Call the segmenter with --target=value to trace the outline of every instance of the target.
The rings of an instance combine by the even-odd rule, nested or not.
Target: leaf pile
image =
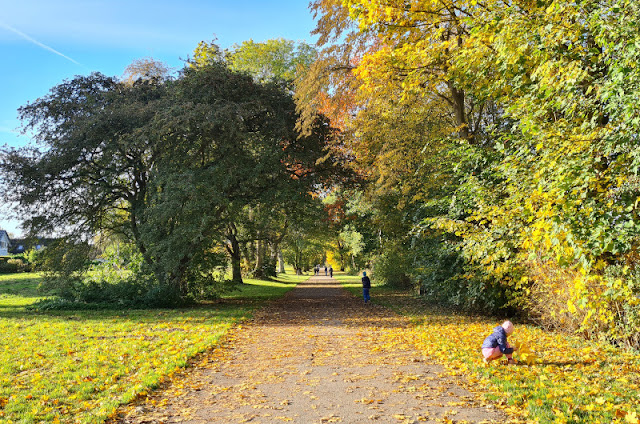
[[[521,362],[516,366],[504,366],[501,361],[493,361],[489,367],[483,367],[480,349],[483,339],[501,322],[436,310],[421,304],[420,300],[395,293],[381,296],[387,304],[412,317],[415,327],[408,331],[419,340],[418,345],[423,352],[447,367],[451,374],[464,377],[470,390],[481,393],[502,405],[507,413],[519,416],[528,421],[547,423],[619,423],[640,424],[640,355],[620,350],[609,344],[585,340],[579,337],[548,332],[532,326],[516,324],[516,329],[509,342],[523,349],[513,356]]]

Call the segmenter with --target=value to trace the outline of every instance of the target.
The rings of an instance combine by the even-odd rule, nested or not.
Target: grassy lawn
[[[41,277],[35,273],[19,273],[17,274],[0,274],[0,308],[4,307],[5,304],[10,303],[8,299],[12,299],[16,302],[25,304],[32,303],[41,298],[42,295],[38,294],[37,289]]]
[[[218,344],[235,324],[249,317],[252,311],[267,300],[281,296],[308,276],[283,275],[274,281],[247,280],[240,290],[230,294],[217,304],[183,309],[157,310],[59,311],[45,313],[28,311],[24,307],[40,299],[36,289],[40,278],[35,274],[0,275],[0,421],[22,423],[49,422],[101,422],[113,413],[118,405],[129,402],[169,378],[192,358]]]
[[[382,303],[409,317],[414,325],[407,335],[425,354],[448,368],[450,374],[462,377],[461,381],[470,389],[494,401],[512,415],[528,422],[551,423],[640,423],[640,354],[621,351],[606,343],[587,341],[579,337],[549,332],[533,326],[516,323],[516,331],[509,339],[510,343],[525,343],[537,356],[530,365],[506,366],[496,361],[486,368],[481,361],[480,347],[484,338],[502,321],[498,318],[487,318],[439,310],[422,303],[420,299],[383,287],[376,287],[374,279],[371,294],[372,303]],[[336,278],[360,297],[359,278],[338,274]]]

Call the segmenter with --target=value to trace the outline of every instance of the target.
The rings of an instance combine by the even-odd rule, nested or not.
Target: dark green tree
[[[308,196],[314,186],[330,174],[335,161],[316,162],[324,153],[323,144],[333,131],[320,120],[314,134],[301,138],[295,129],[296,113],[291,94],[274,84],[259,84],[245,74],[232,71],[222,62],[214,61],[205,66],[187,67],[175,81],[149,78],[128,85],[100,74],[76,78],[54,87],[50,94],[20,109],[26,130],[32,130],[39,148],[3,149],[0,168],[11,184],[1,190],[7,199],[19,204],[32,233],[62,234],[87,241],[96,234],[111,231],[122,235],[135,244],[144,258],[147,267],[159,284],[177,293],[183,299],[189,296],[191,282],[209,278],[211,265],[219,264],[219,249],[244,208],[274,202],[280,205],[293,204]]]

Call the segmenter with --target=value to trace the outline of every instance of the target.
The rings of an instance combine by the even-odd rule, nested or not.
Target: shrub
[[[408,249],[400,243],[392,245],[388,246],[384,252],[373,260],[373,272],[377,281],[390,286],[401,288],[409,288],[413,287],[413,281],[411,277],[413,270],[413,261]]]
[[[146,265],[140,253],[134,245],[123,243],[108,245],[99,261],[90,262],[79,259],[83,253],[73,250],[67,251],[68,259],[74,261],[75,267],[68,263],[68,269],[64,266],[52,269],[51,257],[59,258],[66,256],[56,252],[46,253],[43,263],[46,267],[45,281],[42,285],[43,290],[58,296],[59,300],[42,302],[37,305],[37,309],[66,309],[94,307],[173,307],[204,300],[217,299],[221,293],[232,289],[232,284],[224,279],[225,271],[219,264],[224,262],[220,256],[210,252],[197,262],[199,266],[191,268],[185,278],[189,285],[182,292],[180,287],[160,283]],[[73,246],[67,244],[67,249]]]
[[[637,349],[640,348],[640,335],[637,330],[640,326],[640,270],[630,268],[617,264],[607,266],[601,270],[588,273],[572,267],[560,267],[553,261],[529,263],[531,284],[529,300],[526,310],[531,318],[538,324],[548,329],[570,332],[576,332],[589,339],[602,339],[615,344]]]
[[[28,272],[30,269],[30,267],[24,260],[17,257],[13,257],[11,258],[0,258],[0,273],[9,273]]]
[[[50,245],[40,253],[41,265],[41,269],[43,273],[43,281],[40,286],[40,290],[44,293],[59,296],[64,299],[73,300],[75,297],[75,292],[82,282],[90,265],[90,258],[93,252],[93,248],[88,243],[78,242],[68,239],[60,239]]]
[[[43,250],[37,250],[34,248],[25,252],[23,255],[27,263],[30,265],[31,271],[35,272],[40,270],[41,266],[42,258],[41,260]]]
[[[573,332],[578,330],[585,314],[571,314],[566,306],[570,300],[575,279],[579,277],[579,272],[566,268],[560,267],[553,261],[538,261],[529,262],[529,278],[531,282],[529,299],[526,310],[530,318],[537,324],[546,329],[560,331]]]
[[[479,312],[511,316],[517,311],[512,305],[515,297],[520,293],[495,275],[485,272],[484,267],[466,256],[459,238],[447,233],[443,233],[426,228],[414,241],[413,250],[420,253],[416,255],[415,266],[416,281],[421,294],[431,303],[449,307],[453,307],[473,312]]]

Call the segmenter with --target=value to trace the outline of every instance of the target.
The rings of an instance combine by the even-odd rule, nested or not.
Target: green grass
[[[15,274],[0,274],[0,296],[7,295],[17,295],[23,297],[38,297],[37,288],[41,279],[40,275],[36,273],[17,273]]]
[[[215,304],[174,310],[120,310],[32,312],[24,308],[40,298],[37,292],[39,277],[35,274],[0,275],[0,421],[23,423],[50,422],[101,422],[111,415],[119,405],[129,402],[171,377],[173,373],[188,364],[191,359],[217,345],[234,325],[250,316],[253,310],[268,300],[281,296],[305,278],[286,274],[273,281],[246,280],[244,285]]]
[[[271,281],[259,280],[244,278],[244,285],[240,287],[240,293],[234,292],[224,296],[229,300],[238,296],[242,298],[250,298],[262,300],[266,300],[279,297],[283,295],[298,283],[307,280],[309,276],[298,276],[290,270],[286,270],[287,273],[279,275]]]

